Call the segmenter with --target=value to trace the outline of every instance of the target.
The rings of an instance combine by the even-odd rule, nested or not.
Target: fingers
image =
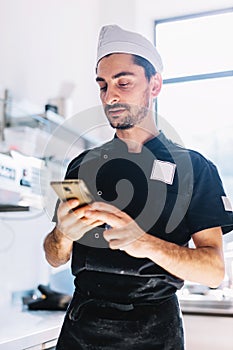
[[[85,213],[88,209],[89,205],[84,206],[79,208],[77,208],[79,201],[75,199],[74,200],[70,200],[66,202],[63,202],[59,205],[57,213],[58,217],[58,225],[59,229],[64,235],[72,240],[76,240],[81,238],[85,233],[94,228],[103,224],[103,222],[97,217],[91,218],[93,217],[85,217]]]
[[[111,229],[113,230],[105,231],[104,231],[103,235],[105,240],[109,243],[109,248],[115,250],[119,249],[121,250],[125,250],[126,247],[137,240],[139,238],[135,237],[125,237],[123,233],[122,237],[119,231],[120,230]],[[109,231],[114,231],[112,232]]]
[[[81,238],[87,232],[94,228],[103,224],[101,221],[97,220],[96,221],[85,219],[87,218],[80,218],[82,219],[78,219],[74,222],[70,220],[66,219],[62,220],[58,225],[59,229],[64,235],[72,240],[77,240]]]
[[[78,211],[77,210],[80,210],[80,215],[82,215],[82,211],[84,211],[84,208],[88,207],[86,206],[79,208],[78,208],[79,202],[77,199],[73,199],[63,202],[61,202],[58,208],[58,215],[63,216],[67,215],[69,213],[73,210],[73,212],[77,212],[78,215]],[[76,207],[77,209],[75,210],[74,210]]]
[[[101,220],[101,221],[106,223],[112,227],[113,227],[117,228],[122,226],[122,219],[118,217],[113,214],[106,213],[106,212],[91,211],[87,210],[85,214],[86,217],[93,220]]]
[[[125,214],[125,213],[121,211],[121,210],[114,206],[104,202],[93,202],[95,203],[90,204],[90,210],[95,210],[102,211],[114,214],[120,217]]]
[[[73,223],[77,221],[77,219],[83,218],[85,216],[85,212],[88,208],[88,205],[78,208],[76,207],[79,205],[79,201],[77,200],[70,200],[66,202],[63,202],[59,205],[57,213],[59,222],[60,221],[69,220],[70,223]]]
[[[85,215],[87,218],[91,218],[96,220],[98,219],[106,223],[112,227],[119,228],[128,223],[132,220],[128,215],[112,205],[102,202],[95,202],[91,204],[90,204],[86,211],[85,210]]]
[[[65,226],[67,227],[63,228],[62,233],[68,238],[74,241],[78,240],[78,239],[82,238],[85,233],[94,228],[101,225],[102,223],[98,221],[89,223],[88,224],[84,222],[83,223],[83,219],[79,219],[75,225]]]
[[[74,240],[80,238],[88,231],[105,223],[111,227],[110,229],[104,232],[104,237],[109,243],[110,248],[114,249],[118,249],[127,244],[128,244],[138,238],[137,226],[130,216],[112,205],[102,202],[96,202],[80,208],[75,209],[78,204],[78,200],[70,200],[67,202],[61,203],[58,209],[58,221],[61,229],[64,234],[70,237]]]
[[[109,243],[109,248],[114,250],[119,249],[124,251],[128,254],[137,257],[145,257],[145,252],[141,244],[141,240],[145,233],[131,217],[127,214],[114,206],[104,202],[96,202],[80,208],[76,208],[79,204],[78,200],[70,200],[67,202],[61,203],[58,209],[58,220],[61,225],[61,231],[70,239],[74,241],[79,239],[87,232],[95,227],[103,225],[104,223],[110,226],[110,229],[106,229],[103,233],[104,238]]]
[[[129,245],[130,245],[135,242],[142,237],[145,233],[137,224],[134,220],[131,219],[131,221],[126,223],[126,224],[119,228],[112,228],[108,230],[105,230],[103,234],[105,239],[109,244],[110,249],[119,249],[127,251]]]

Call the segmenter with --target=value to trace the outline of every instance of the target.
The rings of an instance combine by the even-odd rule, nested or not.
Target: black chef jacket
[[[126,144],[117,137],[101,146],[84,152],[76,158],[69,164],[66,175],[68,179],[83,178],[96,200],[106,202],[114,205],[131,216],[145,232],[167,241],[175,243],[181,246],[187,246],[192,234],[205,229],[220,226],[225,234],[233,229],[233,213],[225,193],[215,165],[197,152],[186,149],[167,139],[161,132],[158,136],[145,143],[140,153],[129,153]],[[175,293],[183,284],[182,280],[174,276],[147,258],[135,258],[120,250],[111,250],[103,237],[103,232],[107,227],[103,225],[86,233],[83,238],[73,243],[72,262],[72,273],[76,276],[75,285],[82,292],[94,297],[119,302],[148,303]]]

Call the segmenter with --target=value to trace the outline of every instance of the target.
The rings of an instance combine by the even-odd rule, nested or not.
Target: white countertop
[[[34,346],[46,343],[58,338],[63,321],[65,313],[61,311],[30,311],[26,309],[24,310],[21,305],[15,306],[8,305],[10,306],[1,306],[0,319],[0,350],[20,350],[27,349]],[[213,314],[216,316],[233,316],[233,308],[226,309],[206,308],[199,308],[192,305],[181,305],[183,313],[187,313],[200,314],[204,313]]]
[[[180,306],[183,313],[196,314],[202,314],[220,316],[229,317],[233,317],[233,300],[231,299],[223,299],[219,300],[215,299],[210,296],[196,295],[191,295],[189,296],[183,296],[179,297]]]
[[[20,350],[25,349],[48,342],[58,337],[65,313],[61,311],[34,311],[22,310],[22,306],[1,306],[0,319],[0,350]]]
[[[191,305],[184,305],[181,301],[181,309],[183,314],[203,315],[229,317],[233,317],[233,307],[228,308],[224,308],[206,307],[202,307],[190,304]]]

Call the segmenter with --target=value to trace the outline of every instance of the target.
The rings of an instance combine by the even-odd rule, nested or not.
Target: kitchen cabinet
[[[0,350],[54,350],[59,335],[65,313],[62,311],[32,311],[24,310],[20,307],[14,307],[10,305],[1,308],[0,327]]]
[[[183,317],[185,330],[186,346],[186,350],[218,350],[222,349],[227,350],[233,350],[233,316],[213,315],[188,314],[184,314]]]
[[[57,339],[54,340],[49,342],[48,342],[38,345],[28,348],[24,349],[25,350],[55,350],[55,346],[56,346]]]
[[[57,344],[57,339],[55,339],[50,341],[49,341],[38,345],[27,348],[24,350],[55,350],[56,342]]]

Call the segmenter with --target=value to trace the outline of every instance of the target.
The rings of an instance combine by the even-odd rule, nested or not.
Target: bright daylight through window
[[[157,102],[157,112],[162,118],[158,117],[158,125],[162,128],[163,119],[173,126],[186,147],[199,151],[216,164],[221,175],[226,190],[233,203],[233,83],[233,53],[232,44],[233,22],[233,11],[229,10],[199,15],[168,19],[155,22],[155,41],[164,63],[164,71],[163,75],[164,85]]]

